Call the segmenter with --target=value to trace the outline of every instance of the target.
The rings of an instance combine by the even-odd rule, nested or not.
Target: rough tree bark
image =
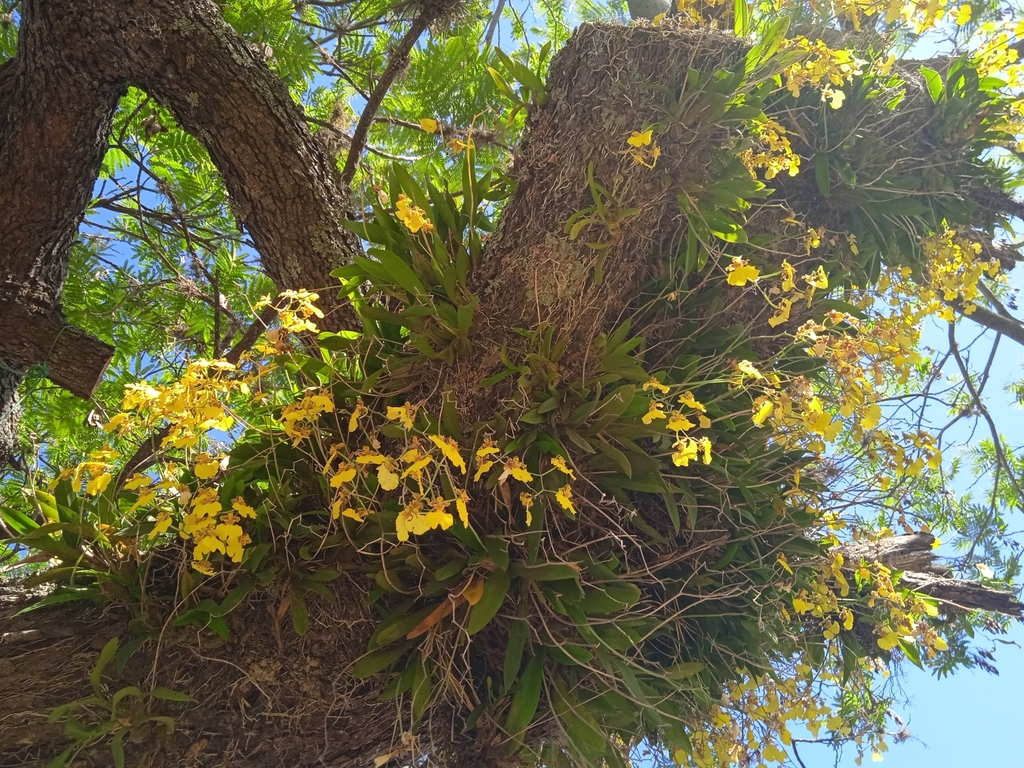
[[[4,284],[24,307],[24,295],[35,296],[41,312],[59,314],[59,290],[68,248],[88,200],[119,94],[135,84],[159,98],[209,149],[270,276],[282,286],[313,288],[331,285],[329,272],[359,247],[340,225],[350,203],[333,166],[315,144],[288,93],[223,22],[215,4],[206,0],[25,1],[20,54],[0,72],[0,224]],[[548,105],[530,118],[530,138],[515,169],[520,184],[488,249],[474,287],[483,295],[480,313],[481,358],[437,374],[472,398],[473,385],[497,361],[494,351],[515,325],[557,324],[572,336],[565,374],[584,369],[590,340],[622,314],[643,278],[655,233],[679,231],[679,207],[645,207],[605,253],[601,279],[596,278],[597,253],[563,237],[568,216],[589,205],[585,174],[591,160],[600,179],[615,177],[623,156],[621,137],[648,116],[632,111],[630,98],[681,61],[708,70],[735,58],[741,47],[734,38],[709,31],[705,48],[650,28],[589,27],[577,34],[552,66]],[[299,639],[287,624],[287,593],[263,594],[229,615],[230,637],[224,644],[207,632],[171,627],[171,603],[150,602],[148,621],[163,628],[136,652],[122,673],[109,672],[111,691],[123,684],[175,687],[196,697],[197,706],[160,705],[160,713],[178,717],[178,729],[166,744],[142,744],[153,766],[325,766],[361,768],[391,754],[408,725],[408,713],[377,699],[381,680],[355,681],[350,665],[362,652],[375,623],[362,597],[367,586],[356,575],[336,581],[337,605],[315,602],[308,635]],[[102,644],[114,634],[128,640],[124,615],[80,605],[62,606],[14,617],[24,598],[15,594],[0,604],[0,734],[0,766],[36,765],[56,751],[60,729],[46,722],[49,709],[87,694],[86,677]],[[450,766],[508,765],[491,747],[501,741],[482,719],[469,736],[459,734],[466,712],[451,713],[451,744],[419,744],[417,750],[451,754]],[[658,177],[633,170],[612,192],[635,205],[666,198]],[[694,134],[689,141],[666,145],[661,168],[670,169],[706,156],[720,137]],[[39,109],[27,95],[44,86],[66,94]],[[154,579],[174,583],[178,563],[161,561],[154,565]],[[334,328],[343,326],[348,311],[323,292]],[[91,752],[84,764],[109,765],[110,754]],[[346,571],[346,562],[323,565]]]

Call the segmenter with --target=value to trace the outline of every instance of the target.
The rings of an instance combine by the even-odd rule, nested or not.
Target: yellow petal
[[[774,404],[769,400],[765,400],[758,408],[752,419],[755,425],[762,426],[767,418],[772,412],[774,408]]]
[[[884,650],[893,650],[899,643],[899,636],[894,632],[890,631],[885,635],[879,638],[877,641],[878,646]]]
[[[572,499],[572,489],[570,485],[565,485],[556,492],[556,500],[570,515],[575,516],[576,512]]]
[[[382,464],[378,467],[377,476],[381,489],[389,491],[398,488],[400,477],[390,469],[387,464]]]
[[[136,473],[124,486],[124,490],[133,491],[150,484],[153,482],[152,478],[140,473]]]
[[[87,485],[86,492],[90,495],[96,496],[104,491],[110,483],[112,476],[110,473],[105,472],[92,478]]]
[[[633,131],[631,135],[627,140],[627,143],[631,146],[638,148],[649,145],[652,140],[652,129],[641,132]]]
[[[254,518],[256,517],[256,513],[254,509],[245,502],[243,498],[240,496],[234,498],[232,502],[232,509],[239,515],[243,517]]]
[[[220,461],[206,454],[202,454],[196,462],[193,468],[193,472],[198,479],[205,480],[211,479],[216,475],[220,468]]]
[[[739,287],[745,286],[748,281],[753,282],[757,281],[760,273],[758,268],[752,266],[744,259],[735,256],[727,269],[728,273],[727,280],[728,284]]]
[[[494,466],[495,462],[493,461],[478,461],[478,467],[473,479],[475,483],[480,480],[483,474],[490,470]]]
[[[438,435],[430,435],[429,439],[436,445],[447,460],[460,470],[462,474],[466,474],[467,468],[464,460],[460,454],[458,448],[458,444],[454,439]]]
[[[554,456],[551,461],[552,465],[562,473],[568,475],[571,479],[575,479],[575,474],[572,468],[568,467],[564,459],[559,456]]]

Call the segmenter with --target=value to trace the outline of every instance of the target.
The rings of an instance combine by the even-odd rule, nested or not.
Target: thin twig
[[[1024,499],[1024,492],[1021,488],[1004,453],[1001,435],[991,415],[981,400],[980,394],[975,387],[969,371],[960,353],[959,348],[955,335],[955,323],[948,323],[948,336],[949,348],[978,411],[988,424],[993,441],[993,447],[998,465],[1005,473],[1008,481],[1013,487],[1018,499]],[[975,539],[964,559],[965,563],[970,561],[979,540]],[[981,531],[991,523],[995,512],[994,507],[987,517]]]
[[[370,95],[353,134],[352,141],[342,175],[343,183],[347,186],[352,182],[358,162],[367,140],[369,130],[386,94],[395,80],[407,64],[409,55],[416,42],[434,18],[437,12],[432,9],[418,16],[395,50],[391,52],[388,64]]]
[[[220,355],[221,321],[221,295],[219,289],[219,270],[215,265],[212,276],[213,278],[212,286],[214,297],[214,313],[211,350],[212,348],[212,357],[216,357]]]
[[[801,757],[798,750],[797,746],[795,742],[791,742],[791,746],[792,746],[795,758],[801,767],[802,768],[807,768]]]

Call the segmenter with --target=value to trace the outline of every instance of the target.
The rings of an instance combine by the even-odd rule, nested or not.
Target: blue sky
[[[978,634],[978,648],[994,652],[999,676],[980,670],[963,670],[941,679],[906,662],[897,674],[906,701],[893,708],[896,714],[903,720],[912,738],[899,744],[890,743],[881,765],[891,768],[971,768],[975,766],[1024,765],[1018,740],[1023,734],[1018,706],[1024,691],[1024,624],[1017,622],[1008,634],[995,640]],[[1024,370],[1024,348],[1004,339],[999,347],[985,401],[995,421],[1013,444],[1021,443],[1019,424],[1024,425],[1024,413],[1004,387],[1020,379]],[[837,760],[829,748],[808,745],[800,748],[806,768],[855,768],[856,749],[849,749]],[[946,348],[946,326],[925,328],[924,343],[941,351]],[[977,335],[980,327],[963,319],[956,328],[961,345]],[[988,332],[979,341],[972,357],[983,360],[988,354],[994,334]],[[1019,512],[1006,512],[1011,536],[1024,528],[1024,516]],[[954,492],[963,493],[974,478],[967,470],[953,484]],[[1024,276],[1020,268],[1009,275],[1010,288],[1024,288]],[[966,439],[969,427],[966,421],[952,439]],[[944,453],[946,464],[957,454],[955,449]],[[867,754],[861,765],[876,765]],[[950,555],[955,554],[944,545],[939,553]],[[890,723],[893,733],[898,727],[894,721]],[[941,421],[941,414],[934,414],[935,421]]]

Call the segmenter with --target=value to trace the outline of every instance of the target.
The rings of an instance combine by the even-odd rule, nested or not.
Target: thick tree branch
[[[109,134],[118,101],[130,84],[144,89],[172,110],[183,127],[201,139],[223,176],[237,215],[260,253],[264,269],[279,288],[320,290],[327,331],[358,326],[352,307],[337,298],[330,272],[360,251],[359,240],[342,226],[350,210],[349,195],[334,165],[308,130],[303,114],[281,82],[222,18],[220,7],[210,0],[155,0],[129,10],[118,0],[50,2],[27,0],[23,5],[18,54],[0,70],[0,306],[8,308],[1,318],[0,356],[9,359],[0,405],[3,421],[0,460],[13,454],[18,369],[44,362],[52,381],[84,397],[92,393],[113,350],[84,333],[66,327],[59,305],[70,251],[108,145]]]
[[[949,304],[961,315],[966,318],[995,331],[1015,341],[1019,344],[1024,345],[1024,324],[1012,317],[1003,316],[984,307],[976,305],[970,315],[963,312],[963,306],[961,302],[953,302]]]
[[[331,288],[338,283],[329,273],[360,252],[359,240],[342,226],[350,211],[349,195],[333,163],[309,131],[302,110],[292,101],[286,86],[223,20],[218,6],[208,0],[164,1],[147,4],[155,26],[142,46],[138,31],[122,13],[112,9],[108,15],[123,25],[117,32],[126,80],[147,91],[172,110],[183,127],[203,142],[226,183],[236,215],[251,235],[266,272],[279,288],[320,290],[320,304],[327,316],[322,324],[327,331],[359,326],[349,304],[340,302]]]
[[[845,544],[838,548],[844,559],[844,568],[854,570],[862,560],[871,563],[877,562],[895,571],[902,571],[902,576],[899,585],[936,599],[953,609],[969,611],[990,611],[1012,616],[1021,616],[1024,607],[1012,593],[974,582],[951,578],[951,571],[935,562],[934,536],[927,532],[889,537],[875,542]]]
[[[55,384],[82,398],[90,398],[95,391],[114,352],[114,347],[96,339],[83,331],[68,325],[61,314],[54,312],[32,312],[22,303],[9,302],[0,306],[0,359],[25,369],[37,364],[43,366],[42,372]]]
[[[49,378],[83,396],[91,395],[113,350],[80,330],[67,328],[60,310],[60,296],[67,269],[69,251],[85,209],[106,148],[112,118],[124,86],[114,79],[77,68],[67,55],[69,47],[89,47],[77,23],[49,29],[36,2],[23,5],[18,57],[0,67],[0,305],[0,362],[4,367],[0,389],[0,466],[5,466],[15,452],[18,416],[17,391],[22,369],[45,362]]]

